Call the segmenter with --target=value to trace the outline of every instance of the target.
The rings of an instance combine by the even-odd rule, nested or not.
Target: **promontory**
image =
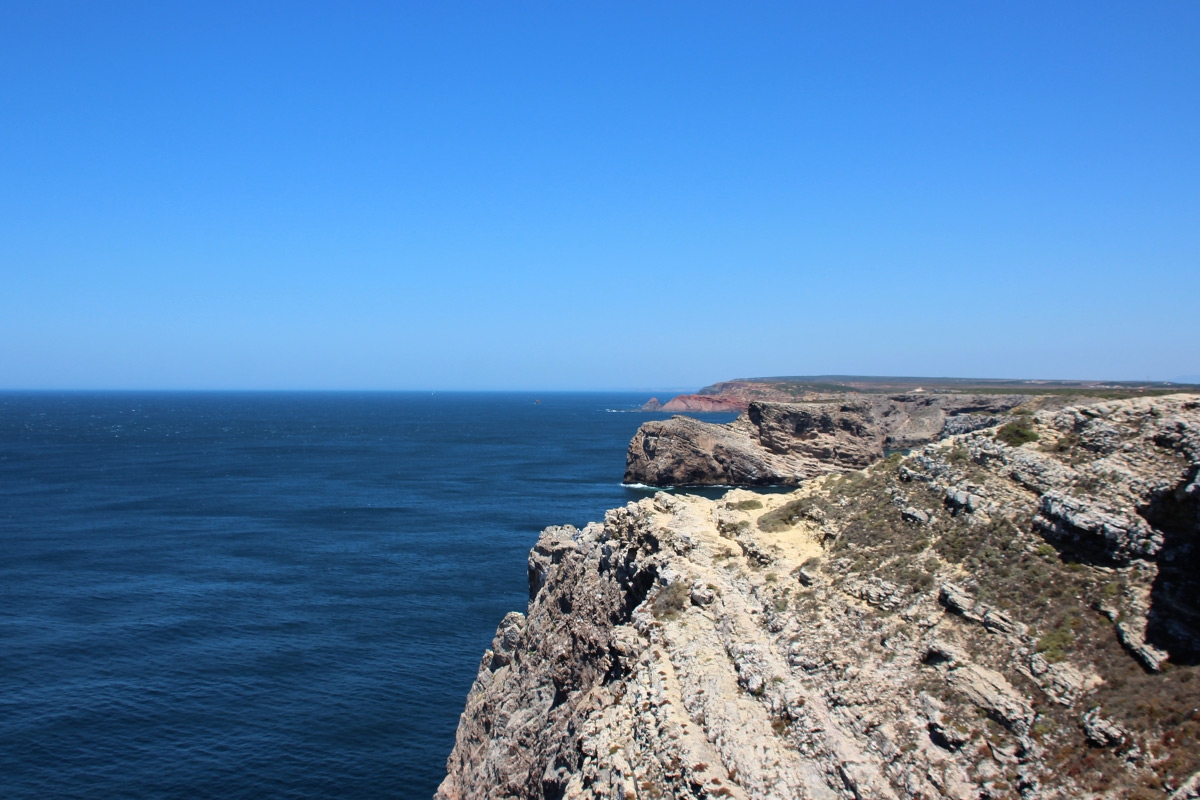
[[[935,402],[941,426],[887,422],[909,408],[897,397],[857,404],[752,404],[734,426],[753,441],[762,463],[793,479],[798,488],[781,494],[732,489],[718,499],[661,492],[609,512],[601,523],[546,528],[528,557],[529,605],[505,616],[480,664],[437,797],[443,800],[486,798],[960,798],[1194,798],[1200,794],[1200,403],[1194,394],[1038,405],[999,399],[952,408]],[[698,453],[710,455],[729,482],[753,483],[741,457],[721,460],[722,434],[688,429]],[[965,415],[995,424],[947,430],[947,421]],[[808,459],[837,469],[808,473]]]

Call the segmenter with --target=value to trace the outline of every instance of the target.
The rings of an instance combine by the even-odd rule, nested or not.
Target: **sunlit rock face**
[[[847,474],[822,476],[785,495],[734,489],[718,500],[663,493],[609,512],[601,524],[547,528],[529,556],[529,606],[504,618],[469,695],[438,797],[447,800],[475,798],[986,798],[1167,797],[1199,783],[1200,683],[1196,565],[1200,458],[1200,402],[1177,395],[1039,412],[1022,420],[1026,443],[1014,447],[997,427],[955,435]],[[843,412],[844,427],[873,424],[862,411]],[[761,416],[760,431],[793,424]]]
[[[802,403],[752,402],[736,420],[727,424],[706,423],[686,417],[644,423],[629,445],[624,482],[658,486],[716,485],[794,485],[822,474],[863,468],[883,456],[885,449],[901,449],[1005,422],[1004,412],[1030,398],[1026,396],[922,395],[871,396],[858,394]]]

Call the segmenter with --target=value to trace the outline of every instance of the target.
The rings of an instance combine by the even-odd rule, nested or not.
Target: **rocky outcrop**
[[[625,482],[657,486],[713,485],[795,485],[819,475],[861,468],[882,457],[885,449],[906,448],[940,438],[948,430],[963,433],[993,425],[1008,418],[996,415],[1017,405],[1028,397],[999,395],[911,395],[884,397],[845,395],[826,402],[786,403],[751,402],[741,417],[723,426],[682,417],[644,423],[628,448]]]
[[[741,398],[733,397],[697,395],[680,395],[673,398],[661,406],[660,410],[670,412],[695,412],[700,413],[723,412],[739,412],[747,409],[748,403]]]
[[[786,495],[733,490],[719,500],[662,493],[608,513],[602,524],[547,528],[529,556],[529,609],[504,617],[470,691],[438,799],[492,798],[958,798],[1193,797],[1200,767],[1200,667],[1194,654],[1199,615],[1194,587],[1200,430],[1200,402],[1170,396],[1038,414],[1028,421],[1039,440],[1014,448],[986,430],[953,437],[851,474],[819,478]],[[1129,644],[1158,650],[1171,669],[1149,670]],[[1072,500],[1069,523],[1044,501],[1050,495]],[[1085,533],[1069,535],[1035,520],[1052,517]],[[1153,534],[1128,536],[1140,518]]]
[[[640,411],[653,412],[662,411],[663,405],[657,397],[652,397],[640,407]]]
[[[684,417],[645,423],[639,428],[628,449],[625,482],[652,485],[791,485],[831,471],[862,468],[883,456],[879,427],[870,405],[859,403],[807,404],[754,404],[735,421],[721,426]]]
[[[884,437],[884,446],[888,449],[905,449],[924,444],[949,435],[957,435],[994,426],[1011,419],[1003,413],[1031,400],[1029,395],[920,394],[910,393],[881,397],[872,397],[871,403],[879,417]]]

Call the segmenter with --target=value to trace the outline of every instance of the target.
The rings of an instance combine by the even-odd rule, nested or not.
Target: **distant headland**
[[[859,470],[897,450],[904,450],[971,431],[1019,421],[1022,414],[1138,397],[1200,393],[1200,386],[1157,382],[1134,382],[843,376],[807,376],[741,379],[721,382],[662,403],[653,397],[642,410],[691,413],[734,412],[740,415],[734,421],[719,425],[682,416],[644,423],[630,443],[624,480],[628,484],[660,486],[733,485],[749,486],[798,485],[823,473]]]
[[[848,393],[879,394],[908,393],[949,393],[1051,395],[1069,398],[1117,399],[1178,393],[1200,393],[1200,384],[1163,381],[1108,381],[874,376],[818,375],[742,378],[719,382],[702,388],[693,394],[681,394],[662,403],[654,397],[642,407],[644,411],[696,412],[744,411],[752,401],[779,402],[810,401]]]

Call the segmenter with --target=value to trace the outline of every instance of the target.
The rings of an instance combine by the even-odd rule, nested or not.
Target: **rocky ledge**
[[[506,616],[479,667],[437,797],[441,800],[484,798],[1125,798],[1194,798],[1200,769],[1200,609],[1198,603],[1200,512],[1200,404],[1193,398],[1167,397],[1040,413],[1004,427],[956,435],[854,473],[821,477],[786,495],[733,490],[719,500],[662,493],[608,513],[603,523],[546,529],[529,556],[529,610]]]
[[[885,449],[910,448],[945,436],[992,426],[1008,419],[1005,413],[1031,398],[1021,395],[910,394],[890,396],[853,395],[806,403],[751,402],[746,411],[730,424],[712,424],[677,415],[670,420],[646,422],[639,428],[628,449],[624,482],[658,486],[720,485],[794,485],[826,473],[860,469],[883,457]]]

